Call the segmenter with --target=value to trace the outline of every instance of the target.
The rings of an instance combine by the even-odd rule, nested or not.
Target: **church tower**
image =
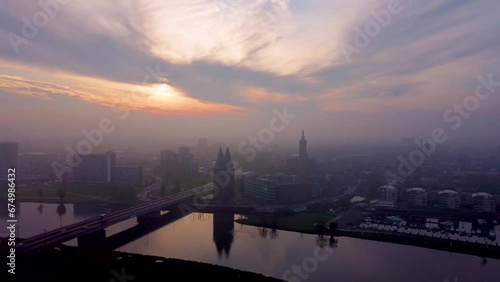
[[[299,159],[302,160],[306,160],[308,159],[307,148],[307,141],[305,138],[304,131],[302,131],[302,135],[300,140],[299,141]]]
[[[234,199],[235,189],[235,171],[229,148],[226,148],[226,152],[224,156],[221,147],[219,150],[215,165],[213,170],[214,176],[213,183],[215,191],[215,199],[223,201],[228,201]]]

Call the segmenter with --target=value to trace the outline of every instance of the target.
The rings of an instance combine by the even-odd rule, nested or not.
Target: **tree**
[[[338,223],[334,221],[332,221],[329,223],[329,227],[330,233],[332,233],[333,234],[336,230],[338,227]]]
[[[57,190],[57,194],[59,198],[61,203],[62,203],[64,198],[66,194],[66,190],[69,188],[70,182],[68,175],[66,173],[62,175],[62,180]]]
[[[43,191],[41,187],[39,187],[38,191],[38,195],[40,199],[40,202],[43,202]]]
[[[268,229],[264,227],[258,227],[258,230],[259,234],[262,238],[266,238],[268,233]]]
[[[317,246],[318,246],[323,249],[327,244],[327,240],[323,235],[319,234],[318,235],[316,239],[316,242]]]
[[[329,247],[332,248],[336,248],[338,245],[338,240],[334,238],[336,237],[331,236],[329,239]]]

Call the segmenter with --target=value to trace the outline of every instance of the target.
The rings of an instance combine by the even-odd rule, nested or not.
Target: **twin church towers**
[[[228,146],[226,149],[224,154],[221,146],[218,152],[216,161],[213,170],[213,176],[214,198],[216,201],[227,202],[235,199],[236,184],[235,171],[236,171],[235,164],[232,159]],[[307,149],[307,141],[303,130],[301,137],[299,140],[299,154],[297,159],[287,159],[287,169],[292,173],[298,176],[298,181],[302,183],[308,182],[310,166],[311,161],[308,156]]]

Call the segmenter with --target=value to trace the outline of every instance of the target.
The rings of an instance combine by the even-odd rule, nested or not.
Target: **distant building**
[[[262,177],[245,177],[243,181],[244,183],[244,193],[250,197],[263,200],[268,202],[281,203],[289,203],[302,202],[312,199],[311,190],[307,188],[307,184],[300,181],[296,175],[290,175],[282,173],[276,173],[274,174],[268,174]]]
[[[459,194],[455,191],[451,190],[443,190],[438,192],[438,199],[439,205],[441,208],[450,209],[460,209],[460,198]]]
[[[219,148],[219,150],[215,165],[213,170],[214,176],[214,187],[217,201],[218,200],[227,202],[228,201],[234,200],[236,183],[234,163],[233,163],[229,149],[230,148],[226,148],[225,154],[222,153],[222,148]]]
[[[427,202],[428,198],[427,197],[427,193],[425,189],[416,187],[414,188],[408,189],[406,192],[406,203],[411,206],[419,207],[423,207],[427,206]]]
[[[75,182],[80,183],[92,183],[96,184],[101,183],[112,183],[116,165],[116,154],[113,152],[109,152],[102,154],[98,154],[80,155],[75,157],[75,163],[77,163],[76,158],[81,158],[81,161],[79,165],[75,166],[73,174],[73,178]]]
[[[141,166],[116,166],[115,169],[113,183],[122,184],[140,185],[143,181],[143,167]]]
[[[397,190],[395,186],[391,185],[385,185],[378,188],[378,200],[385,201],[390,201],[394,203],[398,202],[397,201]]]
[[[276,200],[276,185],[274,181],[269,179],[261,178],[248,178],[243,180],[244,186],[244,193],[252,198],[262,200],[268,202],[272,202]]]
[[[177,155],[175,151],[171,150],[164,150],[162,151],[161,152],[160,159],[160,163],[161,175],[164,181],[167,183],[173,184],[174,181],[178,176]]]
[[[315,159],[310,159],[307,152],[307,141],[304,134],[304,131],[302,131],[302,135],[299,141],[299,155],[293,155],[286,160],[286,164],[288,172],[292,174],[297,175],[299,179],[299,181],[306,182],[310,181],[311,174],[315,171],[316,163]]]
[[[203,163],[207,161],[208,157],[208,139],[206,138],[201,138],[198,140],[197,147],[197,157],[200,161],[200,163]]]
[[[236,176],[236,187],[239,192],[244,193],[245,193],[245,185],[250,179],[254,179],[258,178],[258,174],[257,173],[252,171],[248,171]]]
[[[57,155],[39,152],[27,152],[19,155],[18,160],[18,166],[20,171],[23,171],[23,175],[22,179],[36,179],[43,180],[41,179],[49,180],[49,175],[51,175],[55,178],[54,170],[51,166],[53,162],[57,160]]]
[[[170,150],[165,150],[161,151],[160,160],[160,167],[162,178],[165,183],[173,184],[175,181],[189,178],[195,174],[199,173],[199,162],[195,160],[194,156],[191,152],[191,149],[188,147],[179,147],[177,152]]]
[[[484,213],[482,212],[491,213],[495,213],[496,211],[496,202],[494,198],[491,194],[482,192],[478,192],[480,193],[476,193],[472,194],[473,205],[473,209],[475,212]]]
[[[18,162],[18,143],[12,142],[0,142],[0,180],[5,180],[7,179],[7,175],[8,169],[12,168],[16,169]],[[19,171],[16,171],[16,174],[19,174]]]
[[[192,176],[194,172],[194,166],[198,167],[199,166],[195,165],[194,158],[194,157],[189,147],[179,147],[177,157],[179,169],[179,176],[182,178],[188,178]]]

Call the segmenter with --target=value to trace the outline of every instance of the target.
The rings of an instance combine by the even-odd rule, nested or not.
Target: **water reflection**
[[[234,214],[213,214],[213,240],[214,240],[219,258],[221,258],[224,253],[226,258],[228,260],[230,251],[234,238]]]
[[[41,214],[43,214],[43,206],[44,208],[43,203],[40,203],[38,207],[37,206],[37,211]]]
[[[271,226],[264,231],[252,226],[240,225],[235,226],[232,222],[233,216],[194,213],[153,231],[120,247],[120,251],[172,258],[197,261],[240,269],[260,273],[278,278],[295,265],[302,264],[309,257],[314,257],[318,244],[326,249],[333,247],[337,248],[327,260],[319,263],[315,272],[308,273],[308,282],[334,281],[369,281],[373,282],[398,281],[442,281],[446,279],[453,281],[453,277],[458,277],[458,281],[497,281],[500,276],[500,260],[489,259],[416,247],[353,238],[324,236],[320,238],[316,235],[302,234],[278,230],[274,236]],[[43,204],[43,213],[38,212],[39,203],[19,203],[17,208],[23,212],[18,216],[20,238],[44,233],[59,227],[61,217],[63,226],[74,223],[94,215],[94,206],[65,204],[66,213],[60,217],[57,212],[58,204]],[[135,217],[107,228],[107,235],[112,236],[138,225]],[[0,219],[5,225],[7,218],[7,201],[0,208]],[[9,236],[4,226],[0,231],[0,235]],[[500,226],[496,226],[496,233],[500,235]],[[265,238],[260,237],[261,232],[267,234]],[[119,237],[112,241],[120,244]],[[134,237],[140,237],[140,233],[134,233]],[[132,237],[125,233],[129,242]],[[467,231],[473,226],[465,226]],[[101,207],[97,206],[98,213]]]

